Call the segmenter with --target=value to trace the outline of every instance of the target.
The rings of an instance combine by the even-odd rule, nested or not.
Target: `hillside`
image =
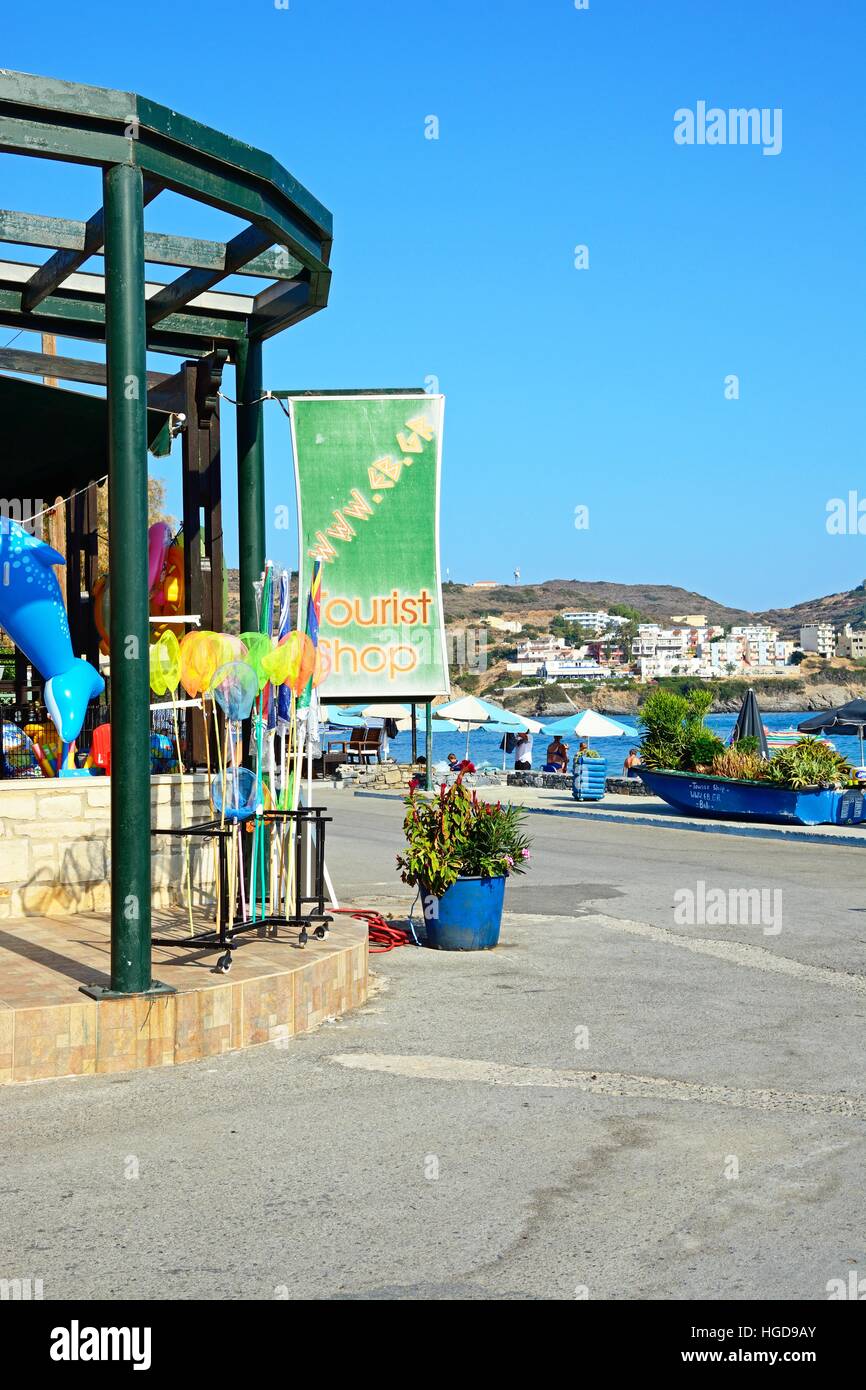
[[[519,618],[522,611],[547,612],[606,609],[612,604],[622,604],[637,609],[649,619],[669,619],[673,614],[704,613],[714,622],[731,624],[751,620],[752,614],[723,605],[703,595],[674,586],[660,585],[630,585],[601,581],[549,580],[537,585],[509,585],[486,590],[450,582],[443,587],[446,620],[475,617],[485,614],[506,614]]]
[[[551,580],[532,586],[516,585],[485,589],[451,583],[443,587],[446,620],[466,619],[487,614],[506,615],[519,619],[532,613],[535,621],[539,614],[575,610],[607,609],[612,605],[624,605],[637,610],[648,620],[670,621],[673,616],[695,613],[706,614],[710,622],[727,625],[764,622],[780,629],[784,635],[797,636],[801,625],[822,621],[832,622],[838,629],[846,622],[862,623],[866,606],[866,592],[863,587],[810,600],[791,607],[752,611],[731,607],[699,593],[668,585],[632,585],[601,581]]]
[[[856,626],[862,625],[866,616],[866,592],[862,586],[855,589],[807,601],[789,608],[767,610],[758,616],[764,621],[783,630],[786,635],[797,635],[801,626],[823,621],[831,622],[838,631],[847,621]]]
[[[783,635],[797,636],[801,625],[822,621],[831,621],[838,630],[846,622],[861,623],[866,609],[866,592],[863,587],[806,601],[791,607],[752,612],[724,605],[704,595],[675,586],[626,584],[604,581],[549,580],[537,585],[505,585],[492,589],[478,589],[466,584],[448,583],[442,586],[446,621],[450,624],[488,614],[508,616],[537,623],[560,611],[607,609],[613,604],[626,605],[641,612],[649,620],[669,621],[674,614],[705,613],[711,622],[728,625],[762,621],[780,629]],[[228,570],[228,598],[227,629],[236,631],[238,620],[238,570]]]

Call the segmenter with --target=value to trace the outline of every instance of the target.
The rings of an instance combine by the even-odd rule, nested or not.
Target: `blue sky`
[[[676,584],[755,610],[852,587],[866,578],[864,539],[826,533],[826,503],[853,490],[866,499],[866,178],[866,102],[862,79],[866,8],[861,0],[731,0],[719,6],[688,0],[594,0],[580,12],[571,0],[317,0],[170,3],[149,0],[145,14],[98,0],[76,6],[44,0],[37,10],[6,0],[2,65],[141,92],[271,151],[335,213],[334,279],[329,309],[265,345],[265,385],[312,388],[420,384],[435,376],[446,397],[441,559],[455,580],[564,578]],[[94,172],[0,156],[3,206],[85,218],[99,203]],[[673,112],[706,105],[783,109],[783,151],[773,158],[753,146],[677,146]],[[234,230],[222,215],[162,197],[147,212],[149,228],[219,236]],[[294,498],[286,420],[270,405],[267,430],[269,506]],[[232,420],[225,411],[227,554],[235,560]],[[285,531],[269,536],[274,559],[293,561]],[[725,400],[725,377],[739,376],[740,399]],[[589,270],[574,269],[576,245],[589,247]],[[439,139],[425,139],[425,117],[438,117]],[[576,506],[589,508],[588,529],[573,525]]]

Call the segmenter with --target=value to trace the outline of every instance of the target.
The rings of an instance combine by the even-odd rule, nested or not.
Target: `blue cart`
[[[607,760],[602,758],[588,758],[575,755],[572,768],[572,797],[578,801],[598,801],[604,797],[606,786],[606,776]]]

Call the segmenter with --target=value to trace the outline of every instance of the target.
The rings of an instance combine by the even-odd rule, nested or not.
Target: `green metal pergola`
[[[238,502],[241,629],[256,628],[254,586],[265,560],[262,342],[327,305],[332,223],[328,210],[268,154],[137,95],[0,69],[0,152],[98,166],[102,169],[103,206],[84,222],[0,209],[0,242],[52,251],[41,266],[0,259],[0,324],[16,329],[105,342],[109,448],[109,542],[111,546],[112,754],[111,869],[112,954],[110,995],[158,991],[151,973],[150,799],[147,539],[148,351],[195,357],[227,352],[236,369]],[[241,218],[246,227],[226,243],[144,231],[144,208],[167,189]],[[269,280],[267,287],[249,295],[214,289],[229,275]],[[168,283],[147,283],[146,263],[177,267],[182,273]],[[104,256],[104,275],[80,271],[93,256]]]

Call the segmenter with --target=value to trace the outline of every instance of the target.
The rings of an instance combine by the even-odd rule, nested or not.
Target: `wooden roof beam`
[[[0,209],[0,243],[78,251],[84,248],[88,223],[84,222]],[[144,261],[153,264],[224,271],[227,244],[217,241],[144,231]],[[291,280],[298,275],[303,266],[285,248],[275,247],[236,267],[232,273],[264,279]]]
[[[84,225],[83,245],[77,250],[59,250],[36,270],[28,282],[22,297],[22,310],[29,313],[36,309],[43,300],[53,294],[68,276],[77,271],[84,262],[101,250],[104,240],[104,212],[101,207]],[[161,190],[161,184],[147,177],[144,181],[144,201],[145,205],[153,200]]]
[[[0,353],[0,371],[18,373],[42,377],[53,376],[60,379],[102,386],[106,385],[106,368],[104,363],[53,355],[13,348],[1,348]],[[173,379],[163,373],[147,371],[147,388],[149,392],[158,387]]]

